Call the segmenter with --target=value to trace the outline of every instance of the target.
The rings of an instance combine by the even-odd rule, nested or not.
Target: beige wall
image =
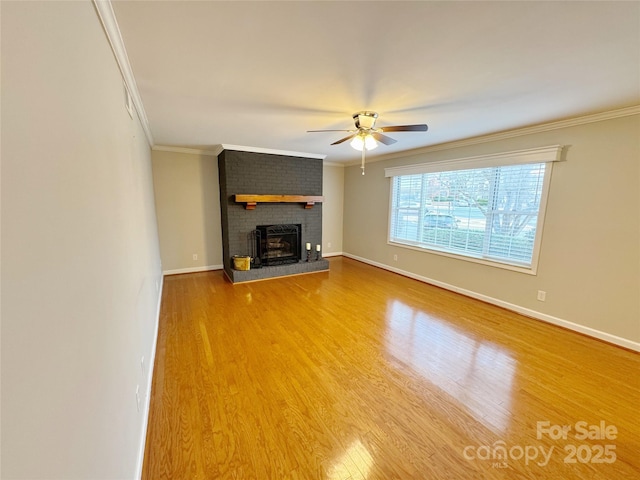
[[[153,174],[162,266],[165,273],[173,273],[222,268],[222,245],[218,169],[217,157],[200,153],[195,150],[182,152],[162,150],[158,147],[152,153]],[[324,165],[323,170],[323,193],[326,198],[323,204],[323,254],[341,253],[342,248],[344,167]],[[193,254],[198,254],[198,260],[193,260]]]
[[[640,340],[640,212],[640,117],[636,115],[480,144],[367,164],[367,174],[363,178],[357,165],[345,170],[344,251],[359,258],[519,307],[522,311],[556,323],[569,322],[567,326],[614,341],[617,337],[637,344]],[[387,235],[390,179],[384,177],[384,167],[419,163],[544,146],[554,144],[567,145],[566,161],[554,164],[537,276],[533,276],[438,255],[389,245]],[[536,301],[537,290],[547,291],[546,302]]]
[[[153,150],[152,156],[154,188],[163,271],[173,273],[201,269],[222,268],[222,245],[218,169],[217,157],[203,154]],[[197,260],[193,259],[193,254],[197,255]]]
[[[344,195],[344,167],[340,166],[323,165],[323,194],[325,198],[323,205],[323,239],[322,241],[323,255],[339,254],[342,253],[343,221]]]
[[[150,165],[150,150],[140,123],[129,116],[124,105],[123,82],[92,2],[1,2],[2,68],[2,167],[1,190],[2,212],[2,313],[2,479],[136,479],[143,442],[151,359],[154,344],[161,274]],[[141,405],[137,410],[136,389],[139,385]]]

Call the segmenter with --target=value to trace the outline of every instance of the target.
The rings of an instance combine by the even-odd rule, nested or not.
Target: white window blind
[[[392,176],[389,242],[513,267],[531,274],[535,272],[540,234],[552,162],[559,159],[561,146],[538,149],[431,164],[417,165],[387,169],[387,176]]]

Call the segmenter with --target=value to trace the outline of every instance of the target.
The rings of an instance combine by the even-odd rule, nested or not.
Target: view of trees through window
[[[545,163],[535,163],[398,176],[393,177],[390,241],[521,266],[531,266],[543,188]]]

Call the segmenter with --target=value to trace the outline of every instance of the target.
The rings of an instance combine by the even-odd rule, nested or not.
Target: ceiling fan
[[[361,162],[362,175],[364,175],[365,161],[365,151],[374,149],[378,146],[378,142],[388,145],[396,143],[395,139],[383,134],[387,132],[412,132],[427,131],[429,127],[425,124],[406,125],[396,126],[388,126],[376,128],[375,124],[378,117],[378,113],[370,111],[360,111],[352,115],[356,129],[346,130],[310,130],[309,133],[318,132],[346,131],[351,134],[334,142],[330,145],[336,145],[351,139],[350,144],[353,148],[362,152],[362,164]]]

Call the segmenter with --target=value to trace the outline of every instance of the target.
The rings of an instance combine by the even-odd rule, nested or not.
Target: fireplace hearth
[[[301,258],[301,224],[278,224],[274,225],[260,225],[256,227],[257,234],[256,236],[257,250],[261,265],[267,266],[272,265],[280,265],[292,263],[297,263]]]

